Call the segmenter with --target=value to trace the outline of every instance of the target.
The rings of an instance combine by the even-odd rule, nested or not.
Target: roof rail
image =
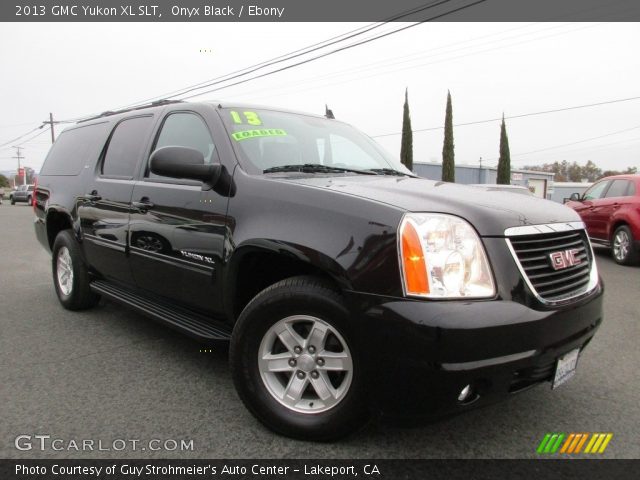
[[[109,110],[101,113],[95,116],[78,121],[78,123],[82,123],[87,121],[105,117],[119,114],[149,108],[170,104],[178,103],[182,103],[182,100],[177,100],[161,99],[150,103],[137,106],[125,109],[118,110],[112,111]]]

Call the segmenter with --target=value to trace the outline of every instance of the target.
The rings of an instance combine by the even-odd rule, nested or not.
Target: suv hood
[[[557,203],[531,196],[498,191],[484,191],[473,187],[419,178],[384,176],[303,176],[285,175],[276,179],[298,184],[347,194],[394,206],[408,212],[432,212],[452,214],[463,218],[470,222],[482,236],[503,236],[505,229],[517,226],[580,221],[579,215],[571,209]]]

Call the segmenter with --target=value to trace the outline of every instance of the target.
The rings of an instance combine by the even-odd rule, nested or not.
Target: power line
[[[290,65],[243,80],[221,87],[209,90],[182,98],[187,99],[203,95],[241,84],[278,73],[328,56],[371,42],[420,25],[424,22],[435,20],[466,9],[487,1],[488,0],[476,0],[476,1],[461,7],[431,17],[423,20],[423,21],[399,28],[383,34],[342,47],[336,49],[299,62],[294,64]],[[445,3],[451,0],[445,0],[439,4]]]
[[[43,134],[48,132],[48,130],[47,129],[43,129],[43,130],[39,132],[35,135],[30,138],[23,141],[18,144],[18,145],[22,145],[26,144],[30,142],[34,139],[42,135]]]
[[[122,108],[133,108],[139,106],[148,101],[160,98],[165,99],[169,99],[177,97],[193,91],[202,89],[248,75],[269,66],[293,59],[350,39],[363,34],[409,15],[417,13],[449,2],[453,0],[435,0],[428,4],[404,11],[397,14],[382,22],[375,24],[371,24],[317,43],[251,66],[190,86],[169,93],[161,96],[152,97],[145,100],[127,105]],[[96,115],[88,115],[68,120],[71,121],[79,121]],[[468,8],[468,6],[448,12],[447,14]],[[187,97],[188,98],[211,92],[209,91]],[[469,6],[486,1],[487,0],[480,0]],[[262,75],[251,79],[261,78]],[[280,70],[268,74],[275,73]],[[381,36],[374,39],[383,37]]]
[[[270,94],[271,97],[275,97],[303,91],[314,90],[325,87],[333,86],[391,73],[396,74],[401,71],[408,70],[449,61],[480,54],[521,44],[575,32],[576,31],[596,27],[602,24],[595,24],[546,36],[527,39],[522,41],[494,47],[452,57],[446,57],[438,60],[376,73],[370,73],[364,76],[355,77],[341,81],[327,83],[301,89],[297,88],[292,90],[285,85],[278,85],[277,89],[284,89],[284,93]],[[320,80],[344,76],[348,76],[351,71],[357,73],[386,68],[393,65],[409,63],[417,61],[421,58],[427,58],[450,54],[460,50],[464,50],[477,47],[478,45],[467,46],[441,53],[424,56],[423,54],[437,50],[442,50],[461,43],[466,43],[476,40],[505,33],[511,30],[474,38],[469,40],[427,50],[419,53],[372,63],[324,76],[308,78],[288,83],[298,85],[302,83],[314,83]],[[567,25],[556,25],[537,31],[490,41],[483,44],[493,43],[520,37],[524,35],[536,34],[546,30],[562,27]],[[264,91],[273,91],[275,88],[262,88],[248,93],[244,92],[238,97],[245,97],[254,93]],[[418,54],[418,58],[401,61],[393,61],[409,57],[416,57]],[[387,64],[378,67],[379,64]]]
[[[18,146],[20,146],[29,143],[36,138],[49,131],[46,129],[44,129],[42,130],[36,134],[16,144]],[[9,147],[5,147],[1,147],[0,149],[2,150],[10,148],[13,148],[13,146]],[[27,135],[33,132],[34,131],[27,133]],[[25,136],[24,134],[23,137]]]
[[[640,137],[636,137],[607,143],[591,146],[585,146],[577,148],[570,149],[558,153],[555,155],[565,155],[570,154],[573,152],[588,150],[591,152],[603,149],[604,148],[608,148],[613,145],[618,145],[623,143],[632,142],[636,142],[640,141]],[[517,159],[516,162],[526,162],[532,160],[522,159]],[[498,160],[495,158],[491,160]]]
[[[347,33],[313,45],[311,49],[307,47],[292,52],[293,56],[284,55],[269,61],[255,65],[262,68],[318,50],[368,32],[383,25],[408,15],[418,13],[447,3],[453,0],[440,0],[403,12],[380,24],[375,24],[365,27],[363,31],[358,32],[359,29]],[[302,65],[337,53],[361,45],[383,38],[419,25],[422,23],[418,22],[345,46],[285,67],[268,72],[221,87],[185,97],[186,99],[201,95],[251,81]],[[424,22],[434,20],[467,9],[488,0],[477,0],[468,4],[431,17],[424,20]],[[252,73],[257,70],[252,70],[239,75],[228,74],[220,78],[230,77],[223,80],[206,84],[195,89],[201,89]],[[53,127],[52,117],[49,122],[45,122],[41,125],[20,136],[1,144],[0,148],[23,138],[36,130],[41,129],[48,123]],[[58,121],[55,123],[70,123],[84,119],[89,117],[84,116],[71,119]],[[180,90],[180,94],[170,96],[170,98],[195,90],[191,88]],[[308,50],[303,53],[298,53],[302,50]]]
[[[0,125],[0,128],[6,128],[19,127],[33,124],[33,122],[26,122],[24,123],[14,124],[10,124]]]
[[[235,78],[233,75],[240,76],[245,75],[274,64],[317,50],[319,48],[309,49],[322,45],[321,49],[327,46],[367,32],[383,25],[383,22],[377,25],[372,24],[345,33],[331,38],[288,53],[244,68],[221,76],[206,80],[196,84],[163,94],[152,97],[127,105],[121,108],[128,108],[156,100],[172,98],[177,95],[193,91],[193,89],[204,88],[214,81],[218,80],[223,81]],[[365,28],[369,29],[359,33],[354,33]],[[340,40],[336,40],[344,36],[347,38]],[[290,55],[294,56],[288,57]]]
[[[17,137],[2,144],[0,144],[0,148],[8,145],[19,140],[24,137],[35,131],[44,127],[44,124],[43,124]]]
[[[528,155],[530,154],[542,152],[555,149],[587,142],[603,138],[634,130],[639,129],[640,125],[633,127],[629,128],[612,132],[598,136],[567,143],[544,148],[526,152],[514,154],[511,154],[511,157]],[[496,160],[499,158],[497,157],[488,160]]]
[[[499,35],[513,31],[531,27],[537,23],[533,23],[525,25],[468,39],[436,47],[406,55],[389,58],[346,69],[342,71],[320,76],[316,75],[301,80],[297,80],[284,85],[280,84],[277,88],[285,88],[289,92],[292,90],[287,85],[297,85],[301,82],[310,82],[338,77],[342,76],[351,72],[360,72],[378,68],[378,65],[386,66],[405,62],[397,62],[398,60],[405,59],[412,57],[423,57],[425,53],[428,53],[449,48],[457,45],[469,43],[486,38]],[[274,90],[271,88],[261,88],[263,89],[254,90],[247,93],[243,92],[242,96],[250,95],[257,92]],[[473,45],[461,48],[469,48],[477,46]],[[332,83],[328,85],[334,85],[337,83]],[[320,87],[311,87],[315,89]]]
[[[509,116],[505,116],[504,119],[513,119],[534,116],[560,112],[611,104],[637,100],[640,99],[640,96],[626,98],[613,100],[594,103],[560,108],[556,109],[541,111]],[[455,124],[454,127],[489,123],[498,121],[502,121],[503,117],[495,118]],[[411,130],[413,133],[429,131],[440,130],[445,127],[442,126]],[[378,138],[399,135],[403,132],[396,132],[392,133],[371,136],[371,138]]]

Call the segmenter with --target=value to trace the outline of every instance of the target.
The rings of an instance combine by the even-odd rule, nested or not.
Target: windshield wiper
[[[314,173],[337,173],[348,172],[369,175],[377,175],[379,174],[372,170],[361,170],[330,166],[319,164],[293,164],[291,165],[276,166],[263,170],[263,173],[293,172]]]
[[[405,176],[410,176],[410,175],[400,171],[394,169],[388,168],[374,168],[369,170],[376,173],[376,174],[383,175]]]

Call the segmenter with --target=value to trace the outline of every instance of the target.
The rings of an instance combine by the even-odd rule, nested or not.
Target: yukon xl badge
[[[552,266],[554,270],[559,270],[563,269],[580,264],[582,261],[577,255],[579,251],[576,249],[570,249],[568,250],[560,251],[549,254]]]

